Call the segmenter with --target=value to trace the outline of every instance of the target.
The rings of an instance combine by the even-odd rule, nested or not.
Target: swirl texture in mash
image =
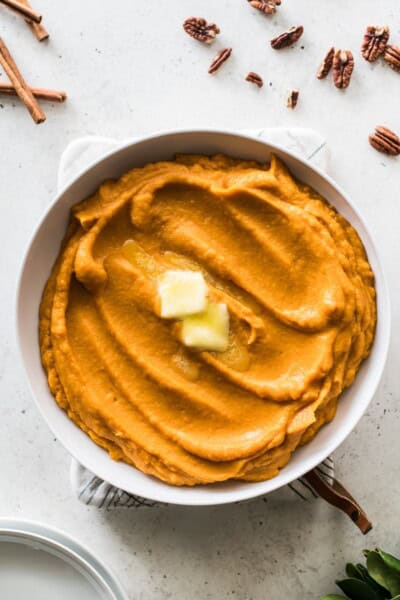
[[[376,321],[374,278],[361,242],[353,227],[313,190],[293,178],[281,162],[274,157],[269,166],[222,157],[186,156],[134,169],[117,181],[106,181],[93,196],[73,207],[70,224],[58,258],[44,292],[40,310],[40,347],[52,394],[71,419],[115,459],[126,462],[173,485],[195,485],[234,479],[257,481],[275,477],[299,444],[307,443],[334,416],[339,395],[353,381],[361,363],[371,351]],[[158,317],[157,276],[166,269],[201,270],[207,282],[211,297],[227,304],[230,316],[230,341],[226,353],[195,351],[183,347],[176,334],[176,322]]]

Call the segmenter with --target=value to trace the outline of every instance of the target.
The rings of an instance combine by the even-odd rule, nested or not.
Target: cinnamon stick
[[[24,19],[36,37],[39,42],[41,42],[49,38],[49,34],[45,28],[41,23],[39,24],[29,19]],[[30,0],[19,0],[20,3],[27,7],[31,7],[29,1]]]
[[[64,102],[68,95],[63,91],[53,90],[42,88],[30,88],[31,92],[35,98],[55,102]],[[14,86],[11,84],[0,82],[0,95],[7,95],[18,96],[17,92]]]
[[[17,0],[0,0],[0,2],[19,14],[25,18],[37,23],[40,23],[42,19],[42,15],[35,11],[30,7],[25,5]]]
[[[0,63],[15,88],[16,92],[28,110],[36,124],[42,123],[47,118],[41,109],[14,61],[1,37],[0,38]]]

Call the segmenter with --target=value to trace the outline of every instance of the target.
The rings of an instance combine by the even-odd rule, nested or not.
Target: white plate
[[[388,292],[376,247],[362,219],[342,190],[327,176],[303,160],[274,145],[243,135],[222,131],[202,131],[192,130],[157,134],[125,145],[113,151],[86,169],[57,196],[39,224],[29,244],[20,276],[17,299],[17,328],[20,347],[29,382],[39,410],[58,439],[77,460],[103,479],[131,493],[155,500],[184,505],[215,505],[252,498],[272,491],[291,482],[313,468],[337,448],[350,433],[365,411],[378,385],[384,368],[390,336],[390,308]],[[370,357],[363,364],[353,385],[342,395],[334,421],[320,430],[315,439],[295,452],[288,465],[272,480],[257,483],[231,482],[191,488],[170,486],[123,463],[115,462],[70,420],[56,404],[48,388],[45,374],[41,365],[38,341],[38,311],[42,291],[58,252],[67,225],[70,207],[95,191],[105,179],[118,177],[133,167],[160,160],[171,159],[175,153],[197,153],[208,154],[223,153],[240,158],[268,162],[272,152],[282,159],[296,177],[313,187],[334,206],[357,230],[363,242],[376,278],[378,309],[378,320],[375,340]]]
[[[111,572],[86,549],[70,537],[59,531],[34,522],[0,519],[0,597],[5,600],[69,600],[73,599],[86,600],[129,600]]]

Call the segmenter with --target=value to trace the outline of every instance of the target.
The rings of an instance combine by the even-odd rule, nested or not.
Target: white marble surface
[[[365,24],[390,24],[393,39],[400,43],[398,0],[335,0],[283,0],[279,13],[271,19],[253,11],[244,0],[176,0],[100,2],[96,0],[57,2],[37,0],[35,7],[43,12],[51,37],[49,44],[38,44],[22,20],[0,8],[0,31],[30,83],[67,89],[70,98],[64,106],[46,106],[48,121],[36,128],[18,101],[0,97],[0,194],[1,350],[0,373],[0,515],[38,519],[65,529],[92,548],[115,569],[133,599],[199,599],[231,597],[241,600],[298,598],[309,600],[334,589],[333,581],[348,560],[357,558],[364,545],[380,544],[400,553],[399,521],[400,465],[398,458],[399,398],[398,368],[400,349],[396,334],[399,329],[399,203],[400,161],[380,156],[367,145],[368,132],[381,122],[400,132],[399,94],[400,77],[380,63],[370,66],[360,57],[359,46]],[[352,197],[364,215],[380,247],[392,295],[394,317],[392,346],[384,380],[369,410],[353,434],[336,453],[339,476],[365,506],[376,526],[365,540],[346,518],[323,503],[277,502],[272,494],[267,502],[256,501],[246,505],[197,510],[171,507],[156,511],[106,513],[84,507],[71,496],[68,478],[69,458],[42,421],[30,397],[15,348],[13,318],[15,283],[24,247],[35,224],[55,192],[58,159],[68,141],[88,133],[122,138],[158,129],[194,126],[251,128],[269,125],[296,125],[317,128],[327,137],[331,150],[331,173]],[[356,68],[351,87],[343,94],[327,82],[317,82],[314,73],[323,53],[332,44],[355,50]],[[201,46],[182,33],[181,21],[192,14],[205,16],[217,22],[223,31],[213,49]],[[276,53],[268,47],[268,39],[291,24],[304,24],[305,34],[296,49]],[[233,45],[233,57],[214,79],[207,75],[207,66],[217,47]],[[286,91],[294,86],[302,90],[298,108],[291,113],[285,106]],[[242,80],[248,70],[259,71],[267,80],[261,91]]]

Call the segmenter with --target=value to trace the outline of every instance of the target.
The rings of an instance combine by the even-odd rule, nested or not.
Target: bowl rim
[[[378,307],[381,303],[385,310],[385,322],[379,325],[383,342],[380,352],[375,361],[376,374],[367,399],[351,420],[346,420],[339,429],[320,450],[316,451],[295,469],[295,472],[278,482],[276,477],[261,483],[268,483],[269,489],[265,490],[251,482],[239,482],[245,484],[244,489],[223,491],[216,497],[212,494],[206,494],[194,500],[190,495],[186,499],[176,498],[171,499],[175,486],[163,482],[165,492],[158,494],[126,491],[131,494],[142,496],[152,501],[184,506],[215,506],[253,499],[270,493],[285,486],[298,479],[321,463],[344,442],[362,418],[371,402],[382,379],[389,349],[391,334],[391,307],[389,290],[379,251],[370,230],[360,212],[339,184],[335,182],[332,177],[300,155],[274,142],[270,143],[266,140],[247,133],[233,130],[207,127],[159,130],[150,134],[142,135],[124,140],[113,148],[92,161],[60,188],[50,203],[45,209],[35,225],[26,245],[19,268],[14,305],[14,321],[18,351],[30,392],[40,414],[52,432],[51,420],[43,409],[35,393],[27,368],[22,347],[21,322],[21,289],[28,260],[37,235],[52,210],[64,195],[79,179],[84,177],[101,162],[106,161],[116,154],[136,145],[175,135],[189,136],[194,134],[231,136],[258,143],[265,146],[272,152],[276,150],[301,164],[302,168],[315,173],[331,187],[346,203],[360,222],[373,251],[376,265],[374,275],[379,270],[380,289],[381,295],[377,299]],[[64,439],[58,438],[66,451],[78,462],[101,478],[120,488],[118,482],[114,483],[107,477],[101,476],[101,470],[87,465],[68,445]],[[280,474],[285,474],[283,469]]]

